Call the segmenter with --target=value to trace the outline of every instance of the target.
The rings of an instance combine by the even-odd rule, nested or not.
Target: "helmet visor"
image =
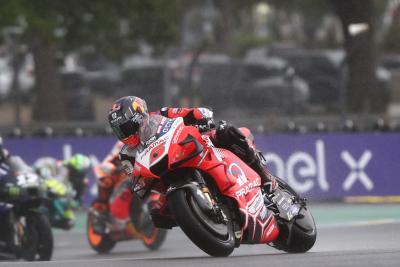
[[[112,128],[114,132],[120,140],[123,140],[133,135],[137,135],[139,132],[140,125],[139,122],[130,120],[129,120],[118,126],[112,126]]]

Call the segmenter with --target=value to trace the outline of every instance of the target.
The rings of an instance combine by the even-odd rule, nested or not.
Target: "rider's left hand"
[[[215,128],[215,123],[213,117],[213,113],[211,109],[207,108],[198,108],[198,110],[201,114],[201,119],[199,119],[196,123],[197,126],[200,131],[207,131],[213,128]]]

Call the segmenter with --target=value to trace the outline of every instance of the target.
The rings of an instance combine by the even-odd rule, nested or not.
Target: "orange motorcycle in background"
[[[95,172],[99,187],[108,188],[109,194],[107,203],[103,203],[96,199],[92,204],[87,215],[87,238],[90,245],[93,249],[99,253],[107,253],[112,250],[116,243],[121,241],[137,239],[142,240],[143,244],[151,250],[157,250],[165,241],[167,230],[156,228],[153,223],[150,212],[153,206],[159,202],[160,194],[152,192],[144,198],[132,193],[130,187],[129,179],[126,179],[126,175],[119,166],[106,162],[95,167]]]

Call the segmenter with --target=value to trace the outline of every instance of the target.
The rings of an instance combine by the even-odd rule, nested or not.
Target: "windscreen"
[[[140,133],[140,138],[143,146],[145,147],[147,146],[157,138],[157,131],[160,124],[164,117],[160,115],[152,115],[149,120],[148,125],[144,125],[141,130]]]

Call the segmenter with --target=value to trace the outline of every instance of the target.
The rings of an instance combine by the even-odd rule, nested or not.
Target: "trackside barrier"
[[[370,133],[358,134],[326,133],[324,134],[288,135],[256,136],[256,144],[265,154],[268,165],[272,173],[285,178],[297,191],[311,199],[341,199],[351,196],[389,196],[400,195],[400,133]]]
[[[255,137],[257,147],[263,151],[269,168],[273,174],[282,177],[300,193],[310,199],[315,200],[336,200],[351,197],[360,197],[360,199],[370,196],[387,197],[400,196],[400,133],[367,133],[359,134],[325,133],[323,134],[311,134],[297,135],[293,134],[265,135],[259,135]],[[115,139],[108,137],[93,137],[89,138],[40,138],[18,139],[5,139],[4,143],[11,153],[22,156],[27,162],[31,164],[40,157],[53,157],[57,159],[64,159],[75,153],[82,153],[90,156],[93,164],[96,164],[104,158],[113,146]],[[86,205],[90,202],[97,193],[93,174],[90,174],[90,186],[85,197]]]

